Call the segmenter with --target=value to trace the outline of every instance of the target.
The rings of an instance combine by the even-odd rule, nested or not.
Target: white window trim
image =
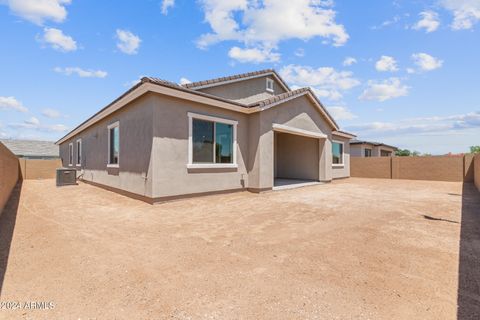
[[[116,127],[118,127],[119,138],[120,140],[120,130],[119,121],[117,121],[107,126],[107,130],[108,146],[108,152],[107,167],[113,168],[117,168],[119,167],[120,159],[120,149],[119,152],[118,162],[119,163],[115,164],[110,163],[111,156],[110,135],[110,130]]]
[[[68,157],[69,155],[69,161],[68,166],[73,166],[74,156],[73,147],[73,143],[69,143],[69,152]]]
[[[196,169],[219,168],[238,168],[237,159],[237,129],[238,121],[222,118],[200,114],[188,112],[189,129],[188,140],[188,158],[187,169]],[[193,163],[193,119],[204,120],[219,123],[228,124],[233,126],[233,141],[232,145],[233,153],[233,163]],[[214,160],[215,158],[215,146],[214,148]]]
[[[76,161],[76,166],[81,166],[82,164],[82,141],[81,139],[77,139],[76,142],[77,152]],[[80,160],[80,162],[77,161]]]
[[[332,139],[332,143],[337,143],[342,145],[342,163],[340,164],[332,164],[333,167],[344,167],[345,165],[345,143],[343,141],[333,140]],[[333,159],[333,153],[332,155],[332,161]]]
[[[273,79],[269,78],[266,78],[266,91],[270,92],[274,92],[274,83]],[[269,88],[269,83],[271,83],[271,88]]]

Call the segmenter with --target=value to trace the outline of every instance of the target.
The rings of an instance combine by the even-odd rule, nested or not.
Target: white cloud
[[[388,56],[381,56],[381,58],[376,62],[375,66],[376,70],[382,72],[386,72],[388,71],[393,72],[398,71],[398,68],[396,60],[392,57]]]
[[[424,11],[419,14],[422,18],[422,19],[417,22],[412,28],[416,30],[426,29],[424,30],[428,33],[429,33],[437,30],[440,24],[438,13],[437,13],[433,11]]]
[[[443,65],[443,61],[428,54],[424,53],[417,53],[412,55],[412,58],[414,62],[418,67],[421,71],[431,71],[439,68]]]
[[[453,30],[471,29],[480,19],[480,0],[439,0],[440,4],[446,9],[450,11],[454,16],[454,20],[451,26]]]
[[[45,132],[63,132],[68,131],[68,127],[62,124],[52,124],[54,125],[42,124],[39,120],[39,119],[35,117],[28,118],[30,119],[25,120],[21,123],[15,123],[9,124],[10,127],[18,129],[27,129],[40,131]]]
[[[392,19],[384,21],[380,25],[374,26],[371,27],[372,30],[379,30],[383,28],[388,27],[388,26],[396,24],[402,19],[400,15],[397,15],[392,18]]]
[[[396,122],[374,122],[355,125],[347,127],[348,130],[359,133],[364,136],[395,135],[431,133],[437,132],[442,133],[474,128],[480,128],[480,111],[479,111],[469,113],[449,116],[439,116],[408,119],[402,119]]]
[[[162,14],[167,15],[168,13],[169,8],[173,8],[174,4],[175,4],[175,0],[164,0],[162,1],[161,10]]]
[[[254,54],[251,50],[255,48],[260,52],[269,53],[267,61],[275,61],[278,54],[271,51],[277,48],[279,42],[291,39],[297,39],[308,40],[315,37],[320,37],[336,46],[344,45],[349,37],[343,25],[337,24],[335,20],[336,12],[332,9],[333,1],[323,0],[276,1],[266,0],[233,0],[229,1],[219,0],[200,0],[205,14],[205,20],[210,26],[213,32],[201,35],[197,42],[198,47],[205,48],[216,43],[229,40],[237,41],[243,43],[247,48],[242,50]],[[258,59],[247,59],[255,63]],[[236,48],[235,51],[241,52]]]
[[[99,70],[85,70],[81,68],[77,67],[69,67],[63,68],[59,67],[55,67],[54,70],[55,72],[63,74],[69,76],[73,74],[75,74],[83,78],[104,78],[109,74],[105,71]]]
[[[327,107],[328,112],[330,113],[335,120],[351,120],[357,118],[357,116],[352,113],[348,108],[341,106],[330,106],[332,107]]]
[[[0,2],[8,5],[13,14],[41,26],[45,21],[50,20],[59,23],[64,21],[67,16],[67,11],[64,6],[71,3],[71,0],[4,0]]]
[[[141,40],[138,36],[127,30],[117,29],[116,32],[116,37],[118,40],[117,44],[117,48],[124,53],[131,55],[136,54],[138,53],[139,45],[140,47]]]
[[[300,57],[304,57],[305,55],[305,50],[303,48],[300,48],[296,49],[294,53],[296,55],[294,56]]]
[[[55,119],[55,118],[59,118],[61,117],[61,113],[59,111],[49,108],[47,108],[42,111],[42,115],[48,118]]]
[[[10,110],[14,110],[22,112],[27,112],[28,110],[27,108],[23,106],[23,104],[14,97],[12,96],[6,97],[0,96],[0,109]]]
[[[351,57],[346,57],[344,61],[343,62],[343,66],[350,66],[357,63],[357,60],[355,58]]]
[[[233,47],[229,50],[228,55],[229,57],[242,63],[259,63],[272,62],[276,62],[280,60],[280,54],[270,51],[272,50],[253,48],[248,48],[244,49],[237,47]]]
[[[77,50],[77,45],[75,40],[71,37],[64,34],[61,29],[51,28],[44,28],[44,34],[39,40],[44,43],[48,44],[56,50],[64,52],[74,51]]]
[[[329,67],[322,67],[315,69],[309,66],[289,65],[284,67],[279,71],[281,76],[289,83],[292,84],[292,88],[297,87],[302,87],[306,86],[311,87],[318,96],[327,98],[331,100],[338,100],[342,98],[341,91],[346,91],[360,84],[358,80],[353,77],[353,73],[348,71],[337,71],[333,68]]]
[[[400,79],[396,78],[392,78],[379,82],[370,80],[367,87],[360,96],[359,99],[364,100],[373,100],[382,102],[391,99],[399,97],[408,95],[409,87],[402,85]]]
[[[182,77],[181,79],[180,77],[180,82],[179,82],[181,85],[190,83],[192,82],[188,79],[184,77]]]

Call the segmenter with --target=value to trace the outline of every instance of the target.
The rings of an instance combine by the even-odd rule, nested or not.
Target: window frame
[[[335,167],[344,167],[345,165],[345,142],[337,140],[332,140],[332,166]],[[337,143],[342,145],[342,152],[341,156],[342,162],[341,164],[334,164],[333,161],[333,143]]]
[[[212,116],[201,114],[189,112],[187,113],[188,119],[188,157],[187,168],[190,169],[218,168],[238,168],[237,157],[237,129],[238,121]],[[213,160],[211,161],[215,161],[216,155],[216,144],[215,123],[220,123],[230,125],[232,125],[233,129],[232,153],[233,161],[232,163],[193,163],[193,119],[209,121],[214,123]]]
[[[69,143],[69,150],[68,148],[69,153],[69,155],[68,153],[69,159],[68,166],[73,166],[73,160],[74,156],[73,151],[73,142]]]
[[[82,145],[82,140],[81,138],[76,140],[76,148],[77,152],[76,161],[76,166],[81,166],[82,164]]]
[[[365,158],[373,157],[373,149],[371,148],[364,148],[364,150],[363,154]],[[368,156],[366,155],[366,151],[368,150],[370,151],[370,155]]]
[[[119,121],[117,121],[107,126],[107,132],[108,146],[108,150],[107,167],[112,168],[118,168],[120,163],[120,126]],[[119,147],[118,154],[118,162],[116,163],[110,163],[111,159],[111,137],[110,135],[111,129],[115,129],[113,128],[118,128]]]
[[[274,91],[274,80],[270,78],[266,78],[266,91],[271,92],[273,93]],[[271,88],[269,88],[269,84],[271,84]]]

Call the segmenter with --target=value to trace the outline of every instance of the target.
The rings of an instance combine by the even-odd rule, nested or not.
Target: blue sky
[[[358,134],[359,138],[379,141],[427,153],[465,152],[472,145],[480,145],[480,0],[382,1],[358,1],[304,0],[278,1],[268,0],[162,0],[109,1],[75,0],[0,0],[0,137],[7,138],[56,140],[125,91],[143,75],[160,77],[174,82],[193,81],[267,68],[275,68],[292,87],[311,86],[344,130]]]

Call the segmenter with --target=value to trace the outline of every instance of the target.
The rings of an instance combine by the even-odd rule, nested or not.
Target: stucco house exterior
[[[353,157],[394,157],[395,153],[398,149],[397,147],[391,146],[383,143],[367,141],[352,139],[350,142],[350,155]]]
[[[188,196],[240,190],[259,192],[273,189],[279,179],[291,179],[326,182],[336,178],[350,177],[349,157],[350,147],[349,142],[355,135],[340,131],[336,122],[309,88],[291,90],[275,71],[270,69],[181,85],[155,78],[145,77],[139,83],[56,142],[59,146],[63,166],[76,168],[84,181],[153,203]]]

